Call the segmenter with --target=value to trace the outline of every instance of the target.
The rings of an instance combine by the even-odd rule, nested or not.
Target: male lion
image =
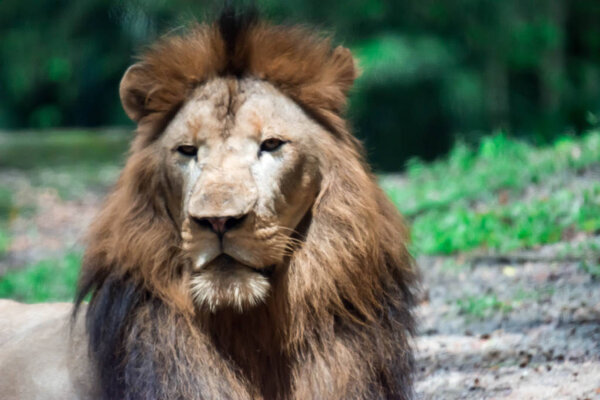
[[[1,362],[0,398],[204,399],[411,399],[413,361],[410,342],[414,326],[411,310],[416,273],[405,245],[408,236],[398,213],[380,189],[365,162],[361,144],[350,134],[342,117],[347,94],[358,72],[350,52],[304,29],[273,26],[225,13],[215,25],[198,25],[184,35],[162,38],[125,73],[119,90],[124,110],[139,125],[125,169],[91,230],[79,284],[74,323],[70,328],[63,324],[65,306],[28,306],[48,308],[34,318],[36,328],[18,330],[14,321],[0,341]],[[86,295],[91,294],[89,305],[81,305]]]

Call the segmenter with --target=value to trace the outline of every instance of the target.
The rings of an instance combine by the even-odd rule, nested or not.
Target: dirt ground
[[[506,260],[498,262],[489,261],[468,267],[457,267],[444,258],[421,258],[419,262],[428,299],[419,306],[420,333],[417,339],[417,391],[419,399],[600,399],[600,282],[596,281],[575,262],[537,261],[507,264]],[[499,300],[494,309],[484,316],[469,314],[460,305],[462,300],[484,298],[511,299],[505,303]],[[554,245],[529,253],[551,255]]]
[[[418,261],[423,278],[424,300],[416,310],[421,326],[415,342],[417,361],[416,391],[418,399],[600,399],[600,281],[582,269],[578,262],[558,260],[556,245],[501,259],[485,258],[469,263],[460,258],[421,257]],[[75,200],[63,200],[53,189],[36,189],[27,184],[25,177],[15,172],[1,172],[2,183],[14,187],[16,205],[25,210],[29,207],[38,211],[18,215],[11,223],[12,244],[7,255],[0,259],[0,274],[45,258],[57,257],[66,252],[82,248],[84,232],[99,209],[104,192],[83,193]]]
[[[86,229],[98,211],[106,193],[106,188],[84,191],[74,199],[64,200],[54,188],[41,188],[32,186],[25,172],[19,171],[0,171],[0,184],[12,190],[14,206],[17,211],[11,219],[10,224],[11,241],[6,255],[0,258],[0,276],[9,271],[46,259],[61,258],[66,252],[78,251],[83,248]]]

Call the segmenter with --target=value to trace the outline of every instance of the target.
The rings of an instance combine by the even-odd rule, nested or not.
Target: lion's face
[[[270,290],[270,280],[293,249],[295,230],[314,202],[320,183],[317,143],[328,139],[324,129],[308,117],[299,106],[268,83],[254,79],[215,78],[195,90],[167,127],[156,145],[161,153],[180,204],[176,218],[180,224],[184,250],[192,260],[191,293],[197,305],[214,311],[221,307],[234,307],[240,311],[265,300]]]

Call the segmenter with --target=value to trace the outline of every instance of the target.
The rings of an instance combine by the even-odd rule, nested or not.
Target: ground
[[[432,164],[412,162],[404,174],[382,175],[381,183],[413,228],[411,251],[415,254],[422,276],[422,294],[416,311],[420,330],[415,340],[417,363],[416,387],[418,399],[600,399],[600,135],[594,132],[580,139],[566,139],[538,149],[497,136],[484,140],[477,150],[458,146],[448,158]],[[113,156],[101,156],[89,163],[89,155],[81,156],[84,161],[67,165],[50,153],[37,168],[25,168],[19,156],[4,165],[0,157],[0,296],[32,302],[71,299],[84,244],[84,233],[118,174],[126,141],[109,135],[108,145],[93,143]],[[9,154],[27,150],[17,146]]]

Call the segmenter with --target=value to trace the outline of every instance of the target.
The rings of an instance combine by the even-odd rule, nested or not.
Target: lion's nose
[[[199,225],[203,227],[207,228],[211,230],[218,235],[222,236],[228,231],[238,226],[242,223],[246,216],[245,214],[241,216],[210,217],[200,218],[192,217],[195,222]]]

